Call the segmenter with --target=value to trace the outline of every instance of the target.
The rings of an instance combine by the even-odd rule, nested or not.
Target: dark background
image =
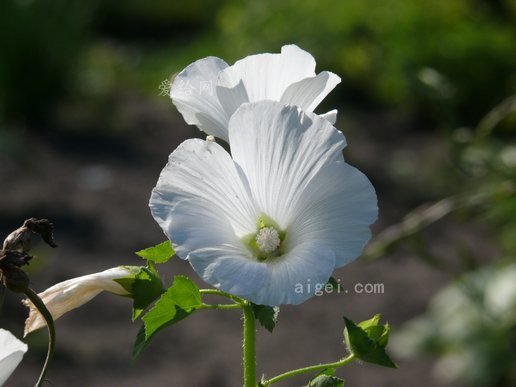
[[[292,368],[339,359],[346,352],[342,343],[343,315],[359,322],[379,312],[401,338],[409,320],[424,317],[433,328],[426,342],[411,351],[395,340],[388,346],[400,368],[395,370],[357,363],[338,371],[348,386],[512,386],[515,381],[516,355],[507,344],[516,343],[514,319],[509,325],[490,322],[466,339],[442,338],[439,310],[425,313],[432,298],[446,286],[453,287],[469,275],[495,267],[502,271],[514,262],[516,223],[515,173],[516,161],[514,95],[516,87],[516,2],[512,0],[352,1],[323,0],[279,1],[73,1],[3,0],[0,6],[0,233],[4,237],[29,217],[47,217],[54,223],[57,250],[38,244],[32,252],[38,257],[29,268],[33,288],[39,292],[59,281],[121,265],[143,264],[133,252],[166,239],[148,211],[148,199],[169,154],[183,139],[205,136],[195,128],[187,125],[159,86],[194,60],[210,55],[218,56],[230,63],[243,56],[261,52],[278,52],[283,44],[294,43],[315,55],[318,71],[330,70],[342,77],[342,81],[317,111],[339,108],[337,126],[347,136],[346,160],[369,175],[379,196],[380,218],[373,228],[373,245],[362,258],[333,274],[349,293],[315,297],[300,306],[283,306],[275,333],[258,329],[258,372],[271,376]],[[58,346],[48,377],[53,386],[241,386],[241,321],[237,311],[201,311],[179,324],[160,333],[132,367],[130,363],[132,347],[140,322],[130,323],[131,301],[104,293],[85,306],[57,320]],[[445,197],[460,198],[455,211],[419,232],[395,232],[390,240],[381,230],[402,221],[407,213],[421,204],[437,202]],[[21,387],[35,383],[47,349],[44,329],[25,338],[30,349],[6,386]],[[0,325],[21,337],[27,312],[18,295],[7,293],[0,314]],[[203,285],[187,263],[176,258],[159,268],[168,284],[176,274],[185,273]],[[473,378],[456,363],[443,361],[451,353],[484,373]],[[383,283],[384,294],[356,293],[354,285]],[[303,377],[279,385],[300,386],[308,380]],[[478,305],[483,316],[489,307],[483,301]],[[480,349],[472,345],[479,341],[487,344]],[[482,119],[498,105],[488,121]],[[466,318],[459,326],[472,326]]]

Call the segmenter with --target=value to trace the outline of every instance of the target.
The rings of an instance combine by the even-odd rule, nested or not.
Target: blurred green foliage
[[[433,114],[442,113],[441,119],[450,117],[467,118],[470,125],[480,119],[482,112],[516,90],[516,56],[513,51],[516,38],[516,6],[514,1],[448,0],[397,0],[387,1],[293,0],[281,1],[267,0],[258,2],[231,2],[220,12],[218,24],[222,32],[227,54],[233,58],[252,51],[258,52],[273,49],[287,42],[298,43],[314,54],[318,61],[319,68],[330,69],[342,76],[345,87],[339,88],[350,96],[359,96],[391,107],[402,105],[409,109],[422,109]]]
[[[467,274],[438,293],[432,301],[426,313],[410,322],[402,333],[395,336],[393,342],[400,355],[411,356],[420,352],[438,354],[439,360],[434,367],[435,376],[453,385],[486,386],[510,387],[516,385],[516,351],[514,345],[516,341],[516,264],[483,268]]]
[[[249,54],[266,51],[278,52],[282,44],[295,43],[313,53],[320,69],[330,69],[343,77],[343,86],[338,91],[347,105],[377,106],[402,110],[435,124],[451,127],[457,124],[474,123],[489,106],[493,106],[516,90],[516,57],[513,52],[516,38],[516,0],[483,1],[479,0],[375,0],[353,1],[328,0],[240,1],[235,0],[177,1],[157,0],[143,1],[4,0],[0,6],[0,23],[2,30],[0,41],[0,120],[49,117],[57,101],[72,96],[89,104],[128,88],[156,96],[159,84],[198,57],[210,55],[220,56],[230,62]]]
[[[88,42],[88,28],[94,8],[94,2],[86,2],[78,0],[2,0],[0,6],[0,122],[15,119],[34,122],[45,118],[48,111],[60,97],[74,93],[73,87],[74,67],[80,54]]]
[[[370,248],[372,259],[412,237],[419,241],[416,254],[433,264],[448,270],[454,266],[455,278],[447,287],[434,296],[426,312],[421,316],[415,318],[398,331],[393,344],[399,355],[409,357],[422,353],[431,354],[439,358],[433,369],[438,377],[449,383],[476,387],[499,386],[514,386],[516,382],[516,149],[516,96],[512,96],[488,113],[476,128],[459,128],[453,132],[453,147],[449,148],[457,166],[455,195],[409,215],[402,224],[390,227]],[[443,257],[435,257],[431,246],[421,242],[421,235],[426,227],[453,213],[458,215],[457,227],[465,222],[478,225],[492,237],[498,256],[483,257],[473,250],[466,250],[450,238],[449,245],[457,248],[458,262],[443,261]]]

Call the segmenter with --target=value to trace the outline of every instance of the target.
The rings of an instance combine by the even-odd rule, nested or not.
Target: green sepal
[[[336,369],[331,368],[324,370],[315,376],[309,383],[307,387],[344,387],[344,380],[340,378],[334,376],[335,370]]]
[[[166,241],[159,244],[139,251],[135,253],[137,255],[142,258],[155,263],[165,263],[176,254],[169,240]]]
[[[344,317],[345,323],[344,338],[349,351],[359,359],[363,361],[380,365],[392,368],[397,368],[397,366],[390,358],[385,351],[385,347],[388,341],[389,325],[378,326],[380,315],[376,315],[372,319],[361,322],[357,325],[352,321]]]
[[[133,299],[133,306],[132,317],[133,321],[140,316],[142,312],[164,292],[164,289],[162,281],[159,275],[151,263],[146,267],[138,266],[123,266],[132,273],[126,277],[113,280],[118,283],[127,291],[128,291]]]
[[[252,303],[253,312],[255,317],[265,329],[272,333],[278,320],[279,311],[280,311],[279,307],[274,307],[263,305],[259,305]]]
[[[143,326],[138,333],[133,350],[133,362],[138,356],[155,334],[166,327],[170,326],[182,320],[187,317],[197,309],[202,303],[201,295],[199,289],[196,284],[187,277],[183,276],[176,276],[171,286],[159,299],[151,309],[147,312],[143,318]]]

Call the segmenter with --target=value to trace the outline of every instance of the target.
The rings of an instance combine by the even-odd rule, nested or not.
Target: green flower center
[[[280,229],[278,225],[272,219],[265,215],[261,215],[258,219],[257,226],[258,231],[243,238],[244,242],[252,252],[254,257],[259,261],[265,261],[272,258],[277,257],[283,254],[283,249],[282,249],[286,235],[286,232]]]

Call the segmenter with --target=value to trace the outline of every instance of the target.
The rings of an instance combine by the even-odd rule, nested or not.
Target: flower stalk
[[[324,370],[330,368],[339,368],[351,363],[355,360],[355,354],[350,354],[350,355],[336,362],[309,366],[289,371],[279,375],[267,380],[262,380],[259,387],[268,387],[276,383],[286,379],[292,377],[302,374],[315,372]]]
[[[49,339],[47,354],[44,365],[37,382],[35,386],[38,387],[42,386],[52,358],[55,348],[56,335],[54,321],[51,314],[46,307],[44,303],[41,299],[31,288],[27,287],[24,293],[27,297],[38,310],[45,320],[47,324]]]
[[[256,387],[256,348],[255,344],[256,340],[256,334],[255,317],[253,312],[252,303],[246,302],[243,306],[243,317],[244,323],[243,327],[244,331],[243,344],[243,355],[244,377],[244,387]]]

